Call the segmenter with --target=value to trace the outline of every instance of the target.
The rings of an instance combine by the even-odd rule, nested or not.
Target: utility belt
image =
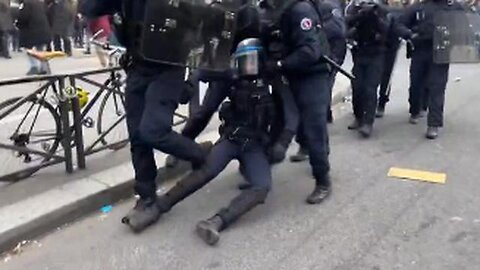
[[[247,127],[237,126],[238,127],[231,126],[223,127],[223,131],[221,131],[222,138],[226,139],[238,145],[242,145],[242,148],[246,148],[253,144],[263,146],[268,146],[270,139],[266,132],[261,132],[253,130]]]

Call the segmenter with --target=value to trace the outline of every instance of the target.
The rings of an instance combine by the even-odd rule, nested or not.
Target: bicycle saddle
[[[60,51],[44,52],[33,50],[27,50],[27,54],[41,61],[48,61],[54,58],[59,58],[64,57],[67,55],[65,53]]]

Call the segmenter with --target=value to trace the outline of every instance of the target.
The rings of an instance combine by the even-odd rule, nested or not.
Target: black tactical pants
[[[328,174],[330,169],[329,158],[329,146],[327,124],[327,111],[331,98],[329,88],[329,73],[319,73],[301,77],[289,78],[290,87],[297,104],[300,115],[300,121],[303,133],[299,136],[304,136],[304,145],[308,150],[310,158],[309,160],[312,168],[312,174],[317,181],[321,181]]]
[[[141,70],[133,68],[127,72],[126,103],[127,122],[131,146],[132,161],[135,171],[135,191],[143,198],[156,196],[156,187],[155,180],[157,173],[157,169],[154,158],[153,149],[176,156],[184,160],[195,162],[201,162],[204,158],[204,151],[196,143],[172,130],[174,112],[177,108],[184,86],[184,68],[170,68],[162,70]]]
[[[398,52],[400,46],[400,42],[394,46],[388,49],[384,54],[384,58],[383,69],[380,86],[379,93],[379,97],[378,102],[379,106],[384,107],[389,102],[389,98],[391,91],[391,79],[395,64]]]
[[[231,161],[237,159],[242,167],[242,175],[246,178],[245,180],[251,184],[253,188],[256,188],[270,190],[272,180],[270,164],[264,147],[256,143],[252,142],[245,146],[231,141],[227,139],[221,139],[216,143],[208,156],[204,169],[207,173],[208,177],[212,179],[222,172]]]
[[[357,120],[364,124],[373,124],[374,122],[377,103],[377,90],[380,83],[383,66],[383,53],[373,54],[364,55],[356,53],[353,54],[353,60],[354,64],[353,69],[353,74],[356,78],[352,83],[353,99],[352,101],[354,114]]]
[[[328,79],[328,88],[330,97],[328,106],[327,108],[327,112],[326,117],[331,111],[331,107],[333,88],[335,84],[335,80],[337,75],[337,71],[333,71],[329,74]],[[307,149],[306,144],[306,140],[305,135],[303,130],[304,128],[302,123],[300,121],[300,123],[298,127],[297,133],[295,137],[295,140],[300,147],[304,149]],[[328,155],[330,152],[328,131],[326,135],[327,137],[327,151]]]
[[[200,170],[194,171],[182,179],[171,189],[165,194],[158,198],[158,204],[163,212],[167,212],[178,203],[206,185],[223,171],[232,160],[237,159],[243,169],[243,175],[252,187],[243,191],[230,202],[229,206],[221,209],[216,214],[222,219],[223,223],[222,230],[254,207],[264,202],[271,187],[272,178],[270,166],[264,147],[253,141],[245,145],[222,137],[213,147],[209,154],[206,162]]]
[[[433,52],[430,50],[418,50],[413,52],[410,70],[410,81],[411,83],[409,91],[410,114],[415,116],[419,114],[421,109],[428,103],[428,126],[437,127],[443,127],[443,115],[445,96],[446,85],[448,81],[449,64],[437,64],[433,62]],[[427,95],[424,94],[428,90]]]

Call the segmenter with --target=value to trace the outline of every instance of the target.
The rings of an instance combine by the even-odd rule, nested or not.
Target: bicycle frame
[[[71,133],[69,128],[68,101],[58,89],[64,89],[64,84],[65,76],[57,76],[47,75],[45,76],[39,76],[28,78],[5,80],[0,81],[0,86],[34,82],[47,81],[46,83],[30,94],[22,98],[18,101],[8,108],[0,112],[0,121],[30,100],[30,98],[40,95],[44,98],[49,89],[52,89],[54,93],[58,97],[59,103],[59,110],[62,128],[64,132],[62,135],[61,142],[64,152],[63,156],[53,154],[50,160],[37,166],[32,167],[4,175],[0,176],[0,182],[15,182],[22,179],[21,175],[29,175],[30,172],[34,172],[40,169],[48,166],[65,162],[65,168],[67,173],[73,173],[73,167],[72,148],[70,147]],[[43,157],[47,157],[46,153],[23,146],[11,145],[0,143],[0,149],[5,149],[23,153],[34,154]],[[23,116],[22,122],[24,121],[31,109],[31,107],[24,117]],[[57,88],[57,82],[59,87]]]
[[[48,75],[4,80],[0,80],[0,86],[15,85],[24,83],[39,82],[43,82],[43,84],[32,92],[13,104],[7,108],[0,110],[0,121],[29,101],[29,98],[40,96],[44,98],[50,89],[58,99],[58,111],[60,116],[61,134],[61,145],[64,151],[63,156],[57,153],[51,154],[51,159],[34,167],[33,166],[7,175],[0,175],[0,181],[15,182],[20,180],[45,167],[64,162],[66,173],[73,173],[73,147],[76,147],[77,163],[79,169],[86,169],[86,157],[90,155],[118,145],[123,145],[127,143],[127,139],[98,147],[98,145],[111,131],[125,120],[126,116],[122,115],[103,131],[98,136],[93,143],[85,149],[82,129],[82,121],[92,109],[94,105],[107,91],[114,95],[121,97],[125,97],[125,93],[119,88],[124,82],[118,75],[120,70],[119,66],[94,70],[70,74],[64,74]],[[76,81],[81,81],[100,89],[83,110],[80,109],[79,101],[76,95],[68,95],[65,91],[65,85],[67,79],[71,87],[75,87]],[[45,153],[31,148],[2,143],[0,143],[0,149],[4,149],[33,154],[42,157],[46,157]],[[109,77],[103,84],[86,77],[90,75],[102,74],[109,73]],[[181,119],[174,122],[174,126],[185,123],[188,117],[175,112],[175,116]],[[70,113],[72,113],[74,121],[70,126]]]

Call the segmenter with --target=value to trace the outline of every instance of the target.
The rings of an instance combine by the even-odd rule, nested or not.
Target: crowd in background
[[[110,26],[110,21],[108,16],[88,20],[81,15],[77,10],[83,0],[0,0],[0,56],[8,59],[12,56],[11,51],[19,52],[23,49],[31,49],[39,51],[62,51],[68,56],[72,56],[73,48],[84,49],[83,54],[91,54],[91,47],[89,39],[93,34],[101,31],[103,32],[96,37],[102,42],[108,41],[112,33]],[[39,61],[30,57],[30,69],[26,75],[45,74],[46,70]],[[95,48],[101,63],[104,67],[106,63],[104,55],[100,48]]]

